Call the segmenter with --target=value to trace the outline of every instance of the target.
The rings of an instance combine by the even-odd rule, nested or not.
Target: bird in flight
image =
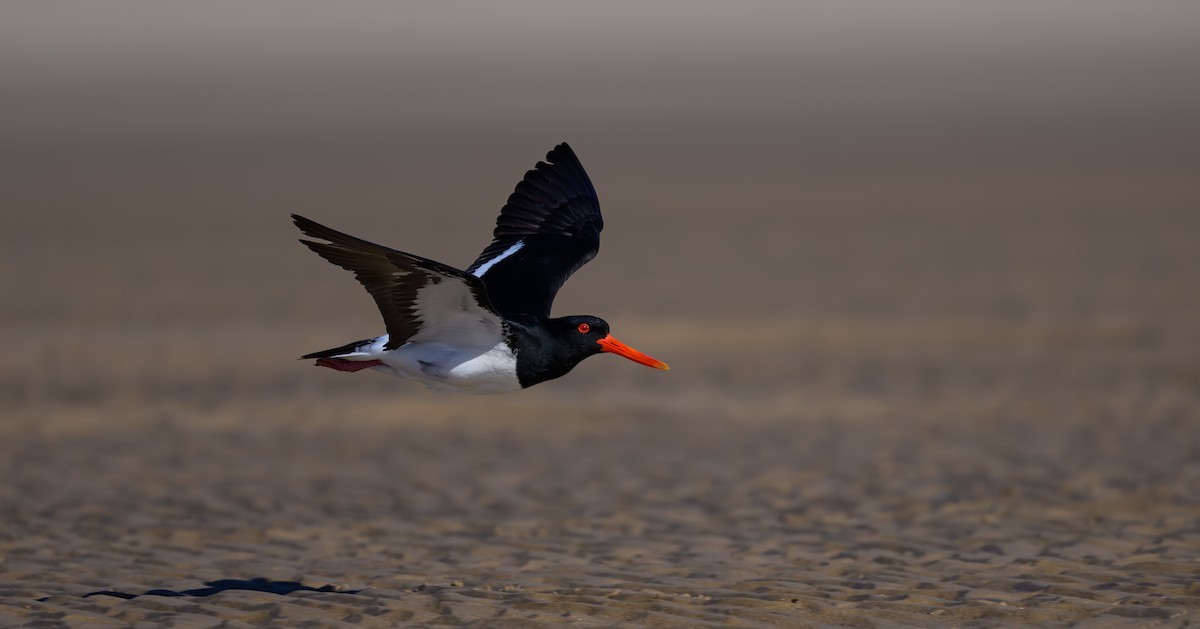
[[[370,369],[421,382],[434,389],[483,394],[515,391],[565,375],[585,358],[606,351],[664,371],[669,366],[614,339],[606,321],[591,315],[550,317],[552,300],[567,278],[597,254],[603,222],[595,189],[571,147],[562,142],[519,181],[497,219],[492,241],[465,271],[435,261],[359,239],[295,214],[291,218],[307,238],[299,241],[330,262],[352,272],[374,299],[384,321],[386,334],[303,356],[320,366],[346,372]]]

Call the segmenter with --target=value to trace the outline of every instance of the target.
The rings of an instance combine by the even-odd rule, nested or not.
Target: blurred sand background
[[[495,3],[9,3],[0,10],[0,404],[0,626],[807,626],[1002,625],[1173,627],[1200,620],[1200,29],[1200,4],[1179,2],[819,3]],[[379,332],[376,309],[350,276],[297,245],[290,211],[414,253],[465,266],[487,242],[495,215],[521,174],[560,140],[572,143],[598,187],[607,222],[601,254],[562,290],[555,312],[603,315],[621,339],[672,364],[665,374],[610,357],[593,358],[562,379],[504,398],[439,395],[390,377],[318,370],[294,357]],[[259,578],[341,591],[281,594],[236,589],[205,596],[82,596],[199,588],[206,580]]]

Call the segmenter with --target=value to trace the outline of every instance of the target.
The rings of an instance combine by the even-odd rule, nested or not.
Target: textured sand
[[[622,142],[596,134],[573,140],[601,190],[609,224],[603,252],[566,287],[557,311],[605,315],[619,338],[673,365],[667,374],[608,357],[593,358],[564,379],[506,398],[439,396],[372,373],[338,374],[292,358],[377,331],[373,306],[349,276],[295,245],[290,210],[448,262],[465,262],[482,246],[498,203],[543,143],[525,137],[472,154],[473,138],[380,147],[323,147],[248,156],[232,150],[185,156],[76,154],[72,162],[22,157],[4,203],[14,211],[0,251],[5,290],[0,365],[0,625],[7,626],[652,626],[859,626],[1040,624],[1053,626],[1176,627],[1200,619],[1200,189],[1180,156],[1137,165],[1079,153],[1066,168],[1056,157],[963,164],[922,143],[921,163],[900,169],[886,156],[820,172],[821,147],[800,152],[763,140],[669,137],[657,154],[624,160]],[[242,589],[177,596],[226,578]],[[456,185],[446,174],[477,171],[477,185]]]

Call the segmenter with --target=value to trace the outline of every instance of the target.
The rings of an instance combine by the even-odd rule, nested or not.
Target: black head
[[[530,335],[536,337],[536,342],[518,353],[518,374],[524,386],[559,377],[565,374],[585,358],[604,352],[613,353],[642,364],[659,369],[668,369],[667,365],[620,342],[611,336],[609,324],[596,316],[580,315],[543,320],[539,330],[526,330]]]
[[[600,353],[603,349],[599,344],[600,340],[610,335],[610,325],[605,321],[597,317],[586,315],[579,315],[547,320],[547,328],[553,337],[561,342],[574,348],[578,348],[580,359]]]

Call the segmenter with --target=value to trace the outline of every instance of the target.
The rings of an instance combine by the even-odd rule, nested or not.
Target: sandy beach
[[[22,294],[5,316],[0,491],[0,624],[11,626],[541,626],[773,626],[1055,623],[1059,626],[1177,626],[1198,614],[1200,557],[1200,332],[1200,254],[1194,181],[1125,177],[1117,195],[1097,193],[1086,204],[1017,213],[1007,176],[959,190],[880,178],[848,208],[752,213],[730,225],[717,201],[688,197],[687,234],[658,248],[680,213],[652,188],[663,174],[606,167],[602,144],[598,163],[611,230],[604,252],[565,289],[559,312],[603,312],[622,338],[673,363],[667,374],[602,356],[564,378],[515,395],[487,398],[435,394],[377,374],[338,374],[294,360],[294,356],[376,330],[375,311],[361,288],[295,243],[284,210],[302,204],[369,208],[390,182],[371,188],[351,179],[359,165],[329,164],[330,197],[313,199],[288,165],[266,170],[227,192],[233,203],[175,196],[198,171],[133,163],[130,173],[154,172],[155,187],[130,186],[116,171],[60,170],[57,206],[23,216],[25,239],[8,234],[4,268]],[[459,251],[467,259],[481,238],[464,238],[445,223],[468,220],[484,234],[493,210],[461,208],[453,215],[342,212],[337,223],[384,232],[399,247],[410,229],[421,252]],[[906,191],[945,205],[915,209],[878,202]],[[840,197],[841,182],[794,184],[815,199]],[[204,596],[145,595],[155,589],[183,593],[223,579],[238,581]],[[1032,198],[1085,184],[1067,179],[1019,190]],[[214,163],[199,171],[217,181],[246,166]],[[696,265],[675,262],[696,241],[710,253]],[[1133,197],[1160,200],[1132,217],[1122,206]],[[749,310],[702,288],[711,284],[755,305]],[[239,214],[263,189],[275,194],[251,215]],[[47,202],[44,187],[31,187],[22,203]],[[83,211],[88,199],[105,199],[106,212]],[[742,174],[744,186],[772,185]]]
[[[923,110],[854,100],[831,112],[758,108],[752,100],[688,116],[560,114],[540,120],[495,114],[493,100],[477,105],[492,118],[428,122],[399,111],[395,127],[271,127],[248,132],[181,131],[168,124],[67,133],[48,109],[44,132],[9,124],[0,153],[0,287],[0,626],[25,627],[731,627],[914,626],[1185,627],[1200,621],[1200,186],[1193,90],[1164,79],[1152,86],[1179,88],[1161,103],[1142,92],[1085,108]],[[291,211],[397,248],[465,267],[487,242],[495,215],[523,171],[562,140],[572,143],[597,186],[607,222],[600,254],[561,291],[554,312],[602,315],[618,338],[672,365],[663,373],[606,355],[590,359],[567,376],[508,397],[440,395],[378,373],[336,374],[295,357],[382,332],[375,306],[353,279],[297,244]],[[353,75],[336,88],[356,93]]]

